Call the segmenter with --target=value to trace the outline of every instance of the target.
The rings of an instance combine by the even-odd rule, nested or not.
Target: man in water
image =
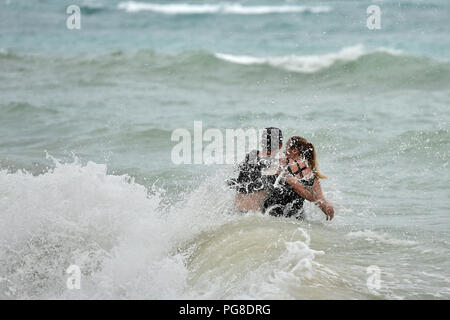
[[[265,199],[267,198],[267,184],[268,182],[266,173],[271,167],[274,162],[278,163],[277,157],[283,145],[283,140],[282,131],[278,128],[270,127],[264,129],[261,142],[262,150],[254,150],[247,154],[244,160],[239,166],[239,171],[238,178],[230,180],[230,184],[237,189],[237,193],[234,202],[235,209],[242,212],[253,211],[258,211],[263,208]]]

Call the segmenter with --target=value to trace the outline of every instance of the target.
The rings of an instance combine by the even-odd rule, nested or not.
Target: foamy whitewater
[[[450,243],[449,132],[450,80],[449,3],[443,0],[377,1],[382,11],[382,30],[369,30],[366,26],[366,10],[371,1],[252,1],[33,1],[0,1],[0,299],[450,299]],[[183,127],[193,134],[194,121],[202,121],[203,131],[280,126],[285,136],[302,135],[315,144],[321,169],[330,179],[321,181],[326,196],[335,206],[336,216],[330,223],[313,204],[306,203],[306,221],[275,218],[256,212],[244,214],[233,211],[234,191],[227,187],[225,180],[236,175],[234,165],[176,165],[171,160],[173,130]],[[65,8],[72,4],[80,5],[82,15],[81,30],[67,30]],[[79,291],[67,288],[68,266],[79,265],[82,274]],[[372,270],[380,270],[380,286],[373,287]]]

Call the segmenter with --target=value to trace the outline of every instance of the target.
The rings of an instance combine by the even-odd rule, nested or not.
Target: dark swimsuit
[[[246,155],[244,162],[239,165],[239,173],[237,179],[229,179],[228,184],[239,193],[244,194],[251,194],[263,190],[267,190],[267,196],[263,205],[263,212],[275,216],[280,216],[291,217],[295,215],[299,220],[303,218],[302,210],[305,199],[296,193],[291,186],[280,179],[278,175],[263,175],[261,170],[266,168],[259,155],[259,151],[255,150]],[[304,179],[303,171],[307,169],[306,165],[303,169],[295,159],[294,161],[297,165],[298,171],[292,172],[288,162],[287,167],[287,171],[294,176],[300,174],[302,180],[300,180],[303,185],[310,188],[314,183],[314,178],[307,180]]]
[[[244,162],[239,165],[239,173],[237,179],[232,179],[228,180],[229,186],[236,189],[238,193],[245,194],[251,194],[260,191],[264,190],[265,187],[261,172],[263,168],[263,166],[260,160],[259,151],[255,150],[246,155]]]
[[[270,182],[266,184],[269,186],[268,195],[264,202],[263,208],[265,213],[275,216],[281,216],[290,217],[295,216],[299,219],[303,219],[303,204],[305,199],[296,193],[290,185],[283,181],[277,181],[279,176],[269,176]],[[307,180],[304,179],[303,171],[309,168],[306,166],[302,168],[296,160],[294,160],[298,169],[296,172],[292,172],[288,161],[287,167],[287,171],[294,176],[300,174],[301,178],[301,183],[306,187],[311,187],[314,183],[314,177]]]

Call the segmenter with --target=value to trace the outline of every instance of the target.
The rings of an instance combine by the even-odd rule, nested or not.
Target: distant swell
[[[240,4],[222,3],[224,4],[182,4],[158,4],[129,1],[118,3],[118,9],[119,9],[134,13],[144,11],[148,11],[158,13],[174,15],[179,14],[230,14],[252,15],[271,14],[296,13],[321,13],[330,12],[331,8],[327,6],[313,6],[313,7],[289,5],[279,6],[244,6]]]
[[[354,61],[368,53],[361,44],[356,46],[348,47],[343,49],[336,53],[331,53],[320,55],[311,55],[299,56],[295,55],[272,57],[258,57],[226,54],[217,52],[216,57],[229,62],[245,65],[268,65],[281,68],[290,71],[306,73],[312,73],[329,67],[338,62]],[[393,55],[400,55],[399,51],[383,49],[379,49],[374,52],[384,52]]]
[[[235,79],[252,82],[262,77],[277,78],[287,72],[291,73],[292,79],[305,84],[308,80],[312,84],[316,84],[319,76],[321,84],[336,79],[341,83],[350,78],[355,85],[365,85],[370,84],[377,87],[390,88],[398,87],[423,88],[446,86],[450,80],[450,62],[446,61],[408,55],[394,49],[383,48],[373,49],[366,48],[362,45],[355,45],[333,52],[312,55],[304,54],[295,54],[280,56],[270,56],[246,55],[223,53],[215,53],[204,51],[190,51],[173,54],[160,53],[150,50],[140,50],[134,53],[114,52],[92,57],[87,56],[74,58],[49,58],[31,55],[21,55],[6,50],[0,51],[0,61],[21,65],[38,63],[48,69],[63,67],[67,68],[73,65],[84,70],[85,74],[95,73],[100,70],[104,71],[106,65],[109,72],[126,70],[126,74],[132,77],[148,76],[165,78],[170,75],[184,75],[189,74],[189,79],[203,81],[207,70],[215,70],[215,74],[220,80]],[[106,85],[115,79],[109,76],[105,81],[98,82],[99,85]]]

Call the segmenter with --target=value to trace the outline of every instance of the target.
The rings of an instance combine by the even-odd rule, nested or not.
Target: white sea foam
[[[4,170],[0,172],[0,299],[22,298],[95,299],[195,299],[199,298],[216,299],[286,299],[335,297],[339,298],[366,297],[363,293],[355,293],[356,277],[346,277],[346,266],[327,262],[328,250],[325,244],[311,243],[308,225],[291,219],[281,219],[254,213],[243,215],[226,213],[232,202],[233,192],[219,186],[224,177],[209,176],[195,191],[185,195],[182,202],[169,207],[167,212],[158,210],[162,197],[156,192],[151,192],[128,176],[108,174],[106,165],[88,162],[85,166],[78,162],[62,164],[55,160],[55,168],[39,175],[22,172],[9,173]],[[348,233],[347,238],[379,242],[402,247],[413,245],[413,241],[397,239],[388,235],[367,230]],[[81,290],[67,290],[65,269],[72,264],[80,265],[82,271]],[[316,227],[315,233],[329,231]]]
[[[183,202],[170,208],[168,213],[162,213],[158,208],[161,198],[158,194],[152,194],[143,186],[136,183],[127,175],[119,176],[108,174],[106,165],[89,162],[84,166],[78,162],[63,164],[55,160],[55,168],[39,175],[22,172],[11,173],[0,171],[0,269],[0,298],[86,298],[93,299],[116,298],[135,299],[146,298],[155,299],[194,298],[279,297],[279,292],[286,289],[285,298],[294,298],[295,294],[286,288],[295,280],[297,291],[302,279],[311,277],[314,271],[313,260],[318,251],[310,249],[310,236],[294,221],[273,218],[256,213],[241,215],[225,214],[230,207],[233,192],[217,191],[217,180],[213,177],[200,185],[198,189],[186,196]],[[72,264],[79,265],[82,271],[81,290],[67,290],[65,269]],[[254,264],[256,268],[247,268]]]
[[[222,53],[216,53],[215,56],[220,59],[233,63],[245,65],[262,65],[264,64],[291,71],[305,73],[313,73],[329,67],[338,62],[354,61],[366,54],[371,53],[365,49],[363,45],[356,45],[354,46],[344,48],[336,53],[331,53],[320,55],[307,55],[301,56],[293,55],[273,57],[260,57],[241,55],[234,55]],[[383,48],[380,48],[370,52],[385,52],[394,55],[400,55],[401,51]]]
[[[173,4],[165,4],[147,3],[131,1],[118,3],[118,9],[133,13],[144,11],[149,11],[158,13],[175,15],[178,14],[231,14],[252,15],[271,14],[294,13],[302,13],[306,12],[313,13],[323,13],[330,12],[332,9],[328,6],[300,6],[294,5],[272,6],[244,6],[240,4],[225,3],[219,4],[189,4],[185,3]]]
[[[84,298],[95,299],[114,298],[137,299],[144,298],[163,299],[207,297],[214,298],[224,297],[231,298],[244,295],[255,297],[274,296],[289,278],[301,279],[312,272],[312,260],[316,252],[309,248],[309,236],[295,224],[256,213],[243,216],[223,214],[231,204],[232,192],[217,192],[217,178],[205,182],[178,205],[174,205],[164,215],[158,208],[161,198],[158,194],[150,194],[145,187],[134,182],[129,176],[108,174],[106,165],[89,162],[84,166],[78,162],[63,164],[55,160],[55,168],[39,175],[22,172],[10,173],[0,170],[0,275],[0,298]],[[81,290],[67,290],[65,269],[74,263],[82,269]],[[277,272],[269,285],[260,278],[254,282],[236,281],[237,277],[261,277],[260,272],[268,277],[276,266]],[[248,265],[255,262],[262,265],[261,270],[248,270]],[[185,260],[196,261],[196,265],[205,267],[203,271]],[[263,286],[257,288],[251,287],[256,281]],[[269,251],[273,254],[269,262],[267,255]],[[224,270],[228,271],[228,276],[223,278]],[[220,278],[225,282],[213,281]]]
[[[160,200],[159,195],[149,195],[146,188],[136,183],[128,176],[108,175],[106,166],[90,162],[84,166],[78,163],[63,164],[57,163],[55,169],[37,176],[24,172],[10,173],[0,172],[0,256],[0,273],[8,280],[0,281],[0,298],[173,298],[182,296],[186,271],[179,255],[170,251],[178,240],[189,234],[189,221],[198,221],[193,217],[179,216],[175,222],[162,218],[157,210]],[[82,290],[71,292],[65,288],[65,269],[72,264],[79,265],[83,273]]]

